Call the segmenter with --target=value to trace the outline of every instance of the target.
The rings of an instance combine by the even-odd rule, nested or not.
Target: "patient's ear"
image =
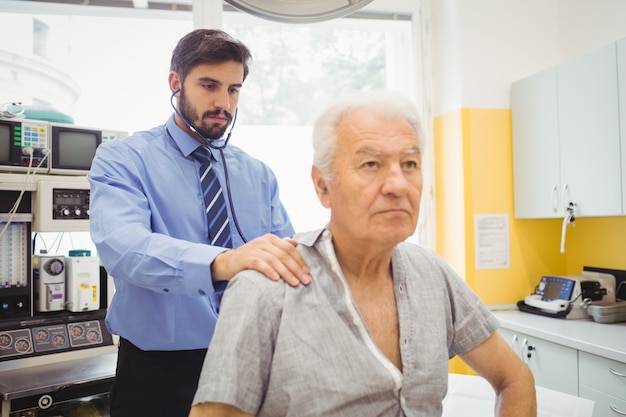
[[[330,198],[326,181],[321,174],[320,170],[316,166],[312,166],[311,175],[317,196],[321,203],[325,208],[330,208]]]

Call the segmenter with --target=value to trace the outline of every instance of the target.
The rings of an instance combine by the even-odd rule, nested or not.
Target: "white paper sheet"
[[[480,377],[468,375],[454,374],[449,374],[449,384],[448,393],[443,402],[443,412],[442,417],[488,417],[494,415],[495,393],[487,381]],[[592,417],[594,401],[540,387],[536,387],[537,399],[538,417]]]

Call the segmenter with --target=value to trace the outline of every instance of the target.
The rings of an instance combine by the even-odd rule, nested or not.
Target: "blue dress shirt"
[[[90,185],[90,231],[102,264],[113,278],[116,290],[105,320],[110,332],[124,337],[143,350],[180,350],[206,348],[212,337],[217,317],[217,296],[225,287],[225,282],[212,283],[211,264],[215,257],[226,249],[208,245],[208,228],[198,171],[199,164],[191,154],[200,144],[176,125],[172,115],[165,124],[98,147],[88,178]],[[235,215],[228,209],[234,249],[245,242],[236,229],[237,221],[247,241],[270,232],[284,238],[292,236],[294,231],[285,208],[280,201],[277,181],[270,167],[229,143],[223,150]],[[227,182],[220,151],[213,151],[213,163],[228,203]]]

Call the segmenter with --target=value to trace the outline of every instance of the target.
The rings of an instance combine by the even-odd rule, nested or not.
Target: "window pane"
[[[312,154],[310,142],[311,124],[319,112],[335,97],[344,92],[386,87],[407,92],[415,91],[411,20],[374,20],[347,18],[309,24],[287,24],[272,22],[239,12],[223,12],[223,28],[250,46],[254,59],[249,76],[242,90],[237,122],[231,143],[264,161],[276,172],[281,188],[281,195],[297,231],[325,226],[327,214],[317,199],[310,178]],[[25,105],[50,106],[71,116],[78,125],[133,131],[147,129],[164,122],[171,113],[168,77],[171,52],[180,38],[192,29],[192,15],[188,12],[173,12],[137,17],[126,9],[107,8],[106,13],[82,13],[96,6],[66,6],[66,13],[0,12],[0,92],[1,102],[20,101]]]
[[[267,23],[251,16],[233,13],[225,13],[225,29],[246,43],[251,49],[255,60],[245,87],[245,97],[240,106],[246,124],[279,125],[310,125],[321,107],[339,94],[349,91],[375,89],[405,85],[408,81],[395,78],[396,45],[408,41],[410,34],[410,21],[374,22],[363,19],[343,19],[316,24],[294,25]],[[401,67],[409,69],[411,61],[410,47],[407,43],[403,49]]]
[[[246,43],[251,49],[254,61],[241,93],[237,122],[231,142],[269,164],[279,179],[282,197],[297,231],[322,227],[328,222],[328,213],[318,201],[310,177],[312,159],[311,126],[318,113],[335,97],[345,92],[380,88],[399,89],[406,92],[413,91],[414,79],[412,68],[411,21],[377,21],[347,18],[312,24],[289,25],[270,22],[239,13],[224,13],[224,29]]]
[[[157,18],[138,18],[119,16],[88,16],[69,14],[0,13],[0,81],[0,105],[10,101],[22,102],[26,106],[50,108],[70,117],[78,125],[100,127],[131,131],[142,129],[164,122],[171,112],[167,79],[171,54],[179,38],[192,29],[191,12],[188,21]],[[69,8],[73,13],[81,8]]]

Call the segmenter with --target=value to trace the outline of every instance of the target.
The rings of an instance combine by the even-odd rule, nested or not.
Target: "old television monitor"
[[[47,173],[49,164],[46,156],[49,152],[49,138],[50,124],[44,121],[24,119],[0,118],[0,171],[5,172],[18,172]]]
[[[122,138],[126,136],[126,132],[121,132],[96,128],[83,127],[67,124],[55,123],[51,123],[50,142],[51,146],[50,165],[50,174],[73,175],[85,175],[89,172],[97,148],[101,143],[118,138]]]

